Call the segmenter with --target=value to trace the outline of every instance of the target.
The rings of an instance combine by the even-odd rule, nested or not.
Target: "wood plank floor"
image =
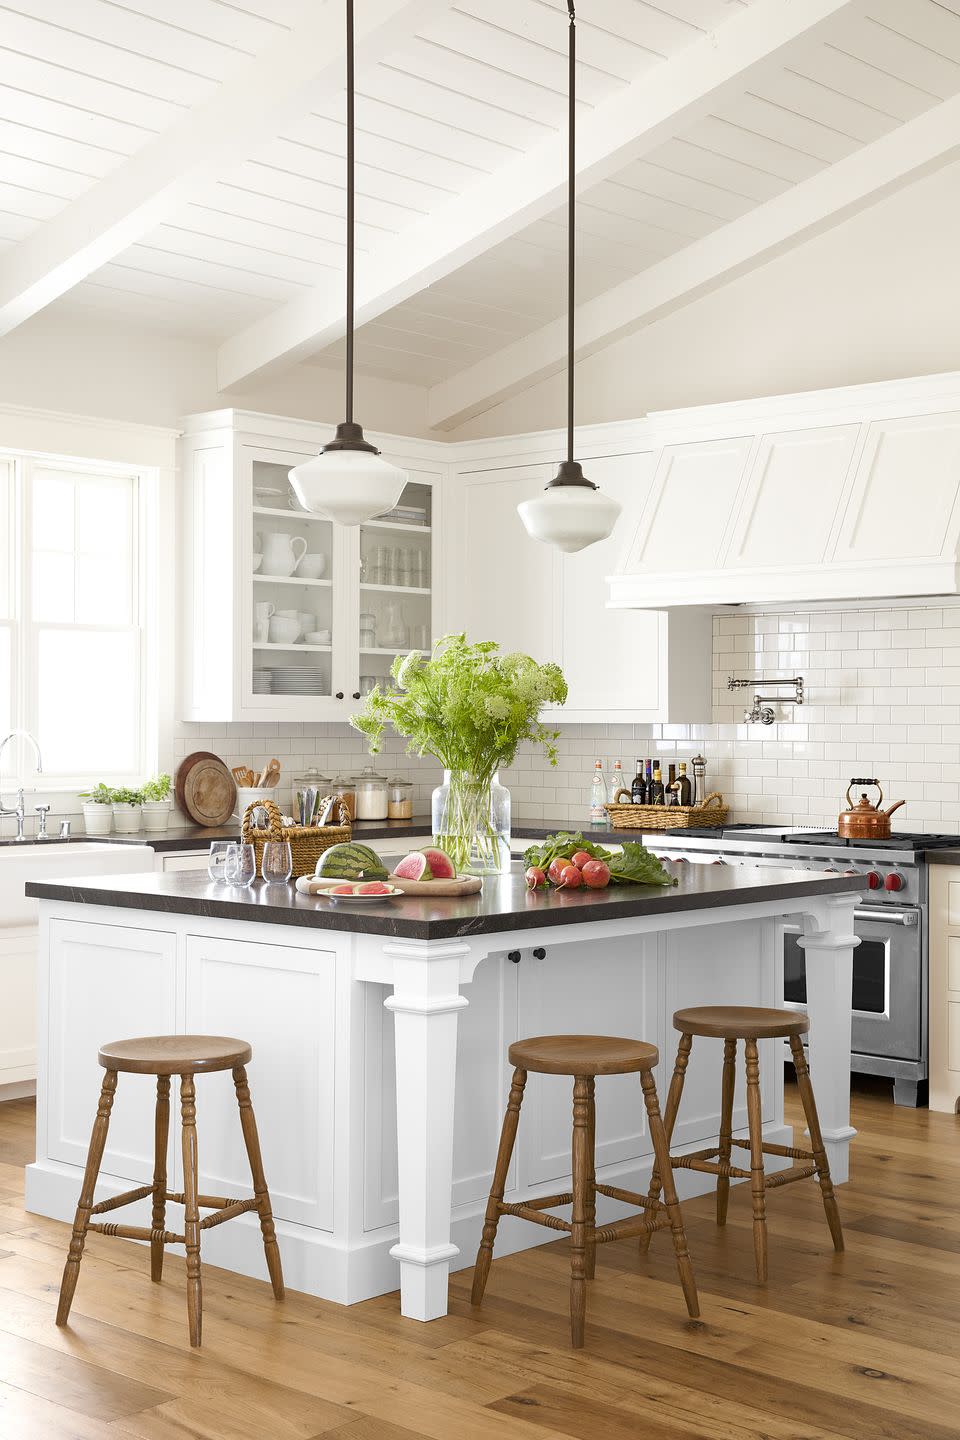
[[[344,1310],[294,1293],[278,1308],[267,1285],[206,1267],[204,1349],[189,1351],[181,1259],[168,1254],[163,1286],[150,1285],[147,1252],[127,1242],[90,1237],[68,1330],[56,1330],[53,1319],[68,1229],[22,1210],[22,1166],[33,1154],[33,1105],[26,1100],[0,1105],[0,1437],[5,1440],[414,1440],[637,1440],[956,1440],[960,1427],[960,1119],[897,1108],[881,1088],[855,1096],[854,1180],[839,1191],[848,1249],[834,1257],[813,1182],[770,1194],[771,1279],[766,1289],[753,1283],[749,1187],[733,1187],[727,1232],[716,1231],[709,1197],[684,1206],[701,1296],[702,1320],[688,1322],[675,1280],[669,1238],[660,1234],[642,1262],[632,1241],[603,1246],[589,1294],[586,1350],[568,1349],[566,1241],[495,1262],[482,1311],[469,1307],[470,1270],[452,1277],[450,1316],[427,1326],[399,1319],[395,1295]]]

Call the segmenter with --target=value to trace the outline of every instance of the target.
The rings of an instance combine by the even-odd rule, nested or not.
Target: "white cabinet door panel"
[[[0,1086],[32,1080],[36,1077],[37,1050],[36,983],[37,929],[33,926],[18,926],[0,932],[0,994],[3,998],[0,1008]]]
[[[625,1035],[657,1042],[658,937],[632,936],[594,946],[585,942],[549,946],[545,960],[537,960],[526,950],[519,968],[519,1030],[521,1037],[565,1033]],[[573,1082],[570,1078],[529,1074],[520,1124],[521,1184],[537,1186],[570,1174]],[[650,1152],[650,1144],[638,1075],[606,1077],[597,1081],[596,1160],[598,1168],[635,1159]]]
[[[729,517],[743,482],[745,466],[754,440],[748,435],[668,445],[661,453],[651,493],[630,548],[626,569],[631,572],[663,573],[717,569],[725,547]]]
[[[275,1217],[327,1230],[333,1229],[333,1175],[336,955],[332,952],[262,943],[188,936],[186,944],[186,1032],[237,1036],[252,1043],[254,1057],[248,1074]],[[200,1077],[197,1083],[198,1141],[201,1191],[216,1194],[250,1194],[251,1183],[232,1079],[229,1072]],[[290,1114],[296,1113],[298,1144],[289,1144]]]
[[[913,557],[935,557],[956,552],[960,523],[957,507],[957,477],[960,472],[960,415],[950,413],[880,421],[871,424],[834,555],[836,559],[897,560]]]
[[[825,559],[837,512],[842,502],[859,429],[856,424],[764,435],[748,479],[747,488],[725,563],[727,567],[815,564]]]
[[[128,1037],[172,1033],[176,1030],[176,937],[173,933],[53,919],[50,925],[50,1011],[47,1154],[53,1159],[84,1167],[103,1074],[96,1058],[100,1045]],[[114,1102],[102,1172],[140,1184],[152,1180],[155,1088],[154,1078],[121,1074]]]

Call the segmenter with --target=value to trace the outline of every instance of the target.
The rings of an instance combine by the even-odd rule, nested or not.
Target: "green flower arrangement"
[[[523,653],[500,654],[496,642],[469,643],[463,633],[444,636],[436,642],[430,655],[417,650],[396,658],[391,669],[392,685],[376,686],[350,723],[366,736],[371,755],[379,753],[387,726],[407,740],[407,753],[434,756],[451,776],[443,817],[434,822],[435,842],[449,852],[459,868],[501,869],[492,852],[501,844],[490,818],[490,785],[496,771],[510,766],[521,743],[528,742],[542,747],[551,765],[556,765],[558,732],[542,724],[539,713],[545,704],[564,704],[568,685],[556,663],[540,664]]]

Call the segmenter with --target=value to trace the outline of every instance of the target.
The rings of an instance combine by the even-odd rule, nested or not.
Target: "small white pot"
[[[141,806],[132,804],[116,803],[112,807],[115,832],[119,834],[130,834],[137,833],[141,827]]]
[[[142,802],[142,830],[147,833],[163,833],[167,831],[172,805],[170,799],[157,802]]]
[[[85,832],[89,835],[107,835],[111,833],[113,824],[113,808],[110,804],[88,803],[82,805]]]

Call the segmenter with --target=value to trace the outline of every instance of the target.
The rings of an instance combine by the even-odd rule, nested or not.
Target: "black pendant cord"
[[[568,323],[567,386],[567,462],[572,465],[574,458],[574,365],[575,343],[575,275],[576,253],[575,228],[576,178],[576,20],[574,0],[567,0],[569,19],[568,133],[568,265],[567,288]]]
[[[355,92],[354,18],[354,0],[346,0],[346,162],[347,168],[346,213],[347,244],[346,265],[346,374],[345,421],[350,425],[353,421],[354,383],[354,316],[355,294],[354,271],[355,231],[355,181],[354,166]]]

